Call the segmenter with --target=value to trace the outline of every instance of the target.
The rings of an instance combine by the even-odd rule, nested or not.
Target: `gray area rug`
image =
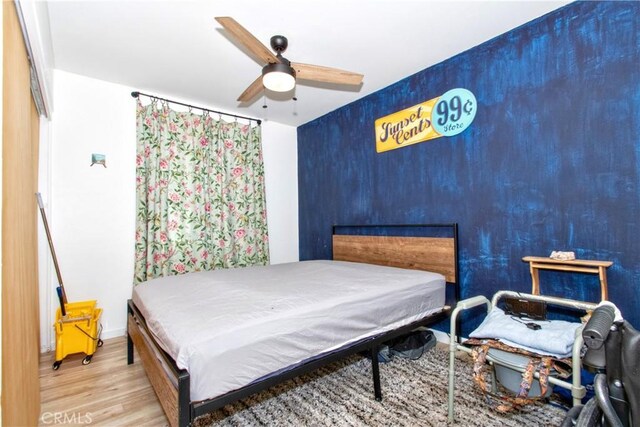
[[[435,347],[417,361],[395,358],[389,363],[380,364],[383,399],[380,403],[373,399],[373,386],[370,360],[355,356],[333,364],[307,375],[287,381],[268,390],[199,418],[194,423],[196,427],[215,426],[439,426],[445,426],[447,421],[448,351]],[[554,405],[538,403],[504,415],[492,409],[471,379],[472,369],[470,362],[460,359],[455,362],[457,377],[455,399],[456,426],[559,426],[566,412]]]

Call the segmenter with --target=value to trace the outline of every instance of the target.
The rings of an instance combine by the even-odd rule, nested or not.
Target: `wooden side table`
[[[610,261],[588,260],[558,260],[546,257],[525,256],[522,260],[529,263],[532,280],[532,294],[536,295],[540,295],[539,274],[539,270],[552,270],[568,272],[597,274],[599,278],[601,290],[601,296],[602,300],[608,300],[608,295],[606,269],[614,263]]]

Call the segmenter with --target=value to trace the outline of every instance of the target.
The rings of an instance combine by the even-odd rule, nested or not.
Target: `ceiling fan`
[[[270,43],[275,55],[254,36],[231,17],[216,17],[215,19],[240,43],[265,63],[260,76],[239,96],[238,101],[243,102],[248,102],[254,99],[265,88],[278,92],[288,92],[294,88],[297,80],[301,80],[348,85],[360,85],[363,78],[362,74],[321,66],[291,62],[281,55],[289,45],[286,37],[279,35],[271,37]]]

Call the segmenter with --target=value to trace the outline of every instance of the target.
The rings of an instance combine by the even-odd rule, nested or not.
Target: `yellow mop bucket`
[[[100,319],[102,312],[102,308],[96,308],[96,300],[85,301],[65,304],[66,315],[62,315],[60,307],[56,311],[56,321],[54,325],[56,336],[56,348],[55,361],[52,369],[57,370],[65,357],[70,354],[79,353],[85,353],[86,357],[82,360],[82,364],[86,365],[90,363],[93,355],[98,347],[101,347],[103,343],[100,337],[101,330]]]

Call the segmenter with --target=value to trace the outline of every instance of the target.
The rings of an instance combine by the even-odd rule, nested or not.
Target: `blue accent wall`
[[[548,256],[552,250],[573,250],[578,258],[614,261],[608,272],[610,298],[636,327],[640,327],[640,3],[634,2],[575,2],[297,128],[298,136],[300,259],[329,259],[332,224],[459,222],[462,298],[480,294],[489,296],[501,288],[530,292],[531,281],[527,265],[520,260],[527,255]],[[459,135],[437,139],[379,154],[375,150],[374,120],[425,101],[456,87],[470,89],[478,100],[478,112],[472,125]],[[597,276],[541,272],[541,292],[594,301],[600,300]],[[464,322],[466,334],[477,322],[477,317]]]

